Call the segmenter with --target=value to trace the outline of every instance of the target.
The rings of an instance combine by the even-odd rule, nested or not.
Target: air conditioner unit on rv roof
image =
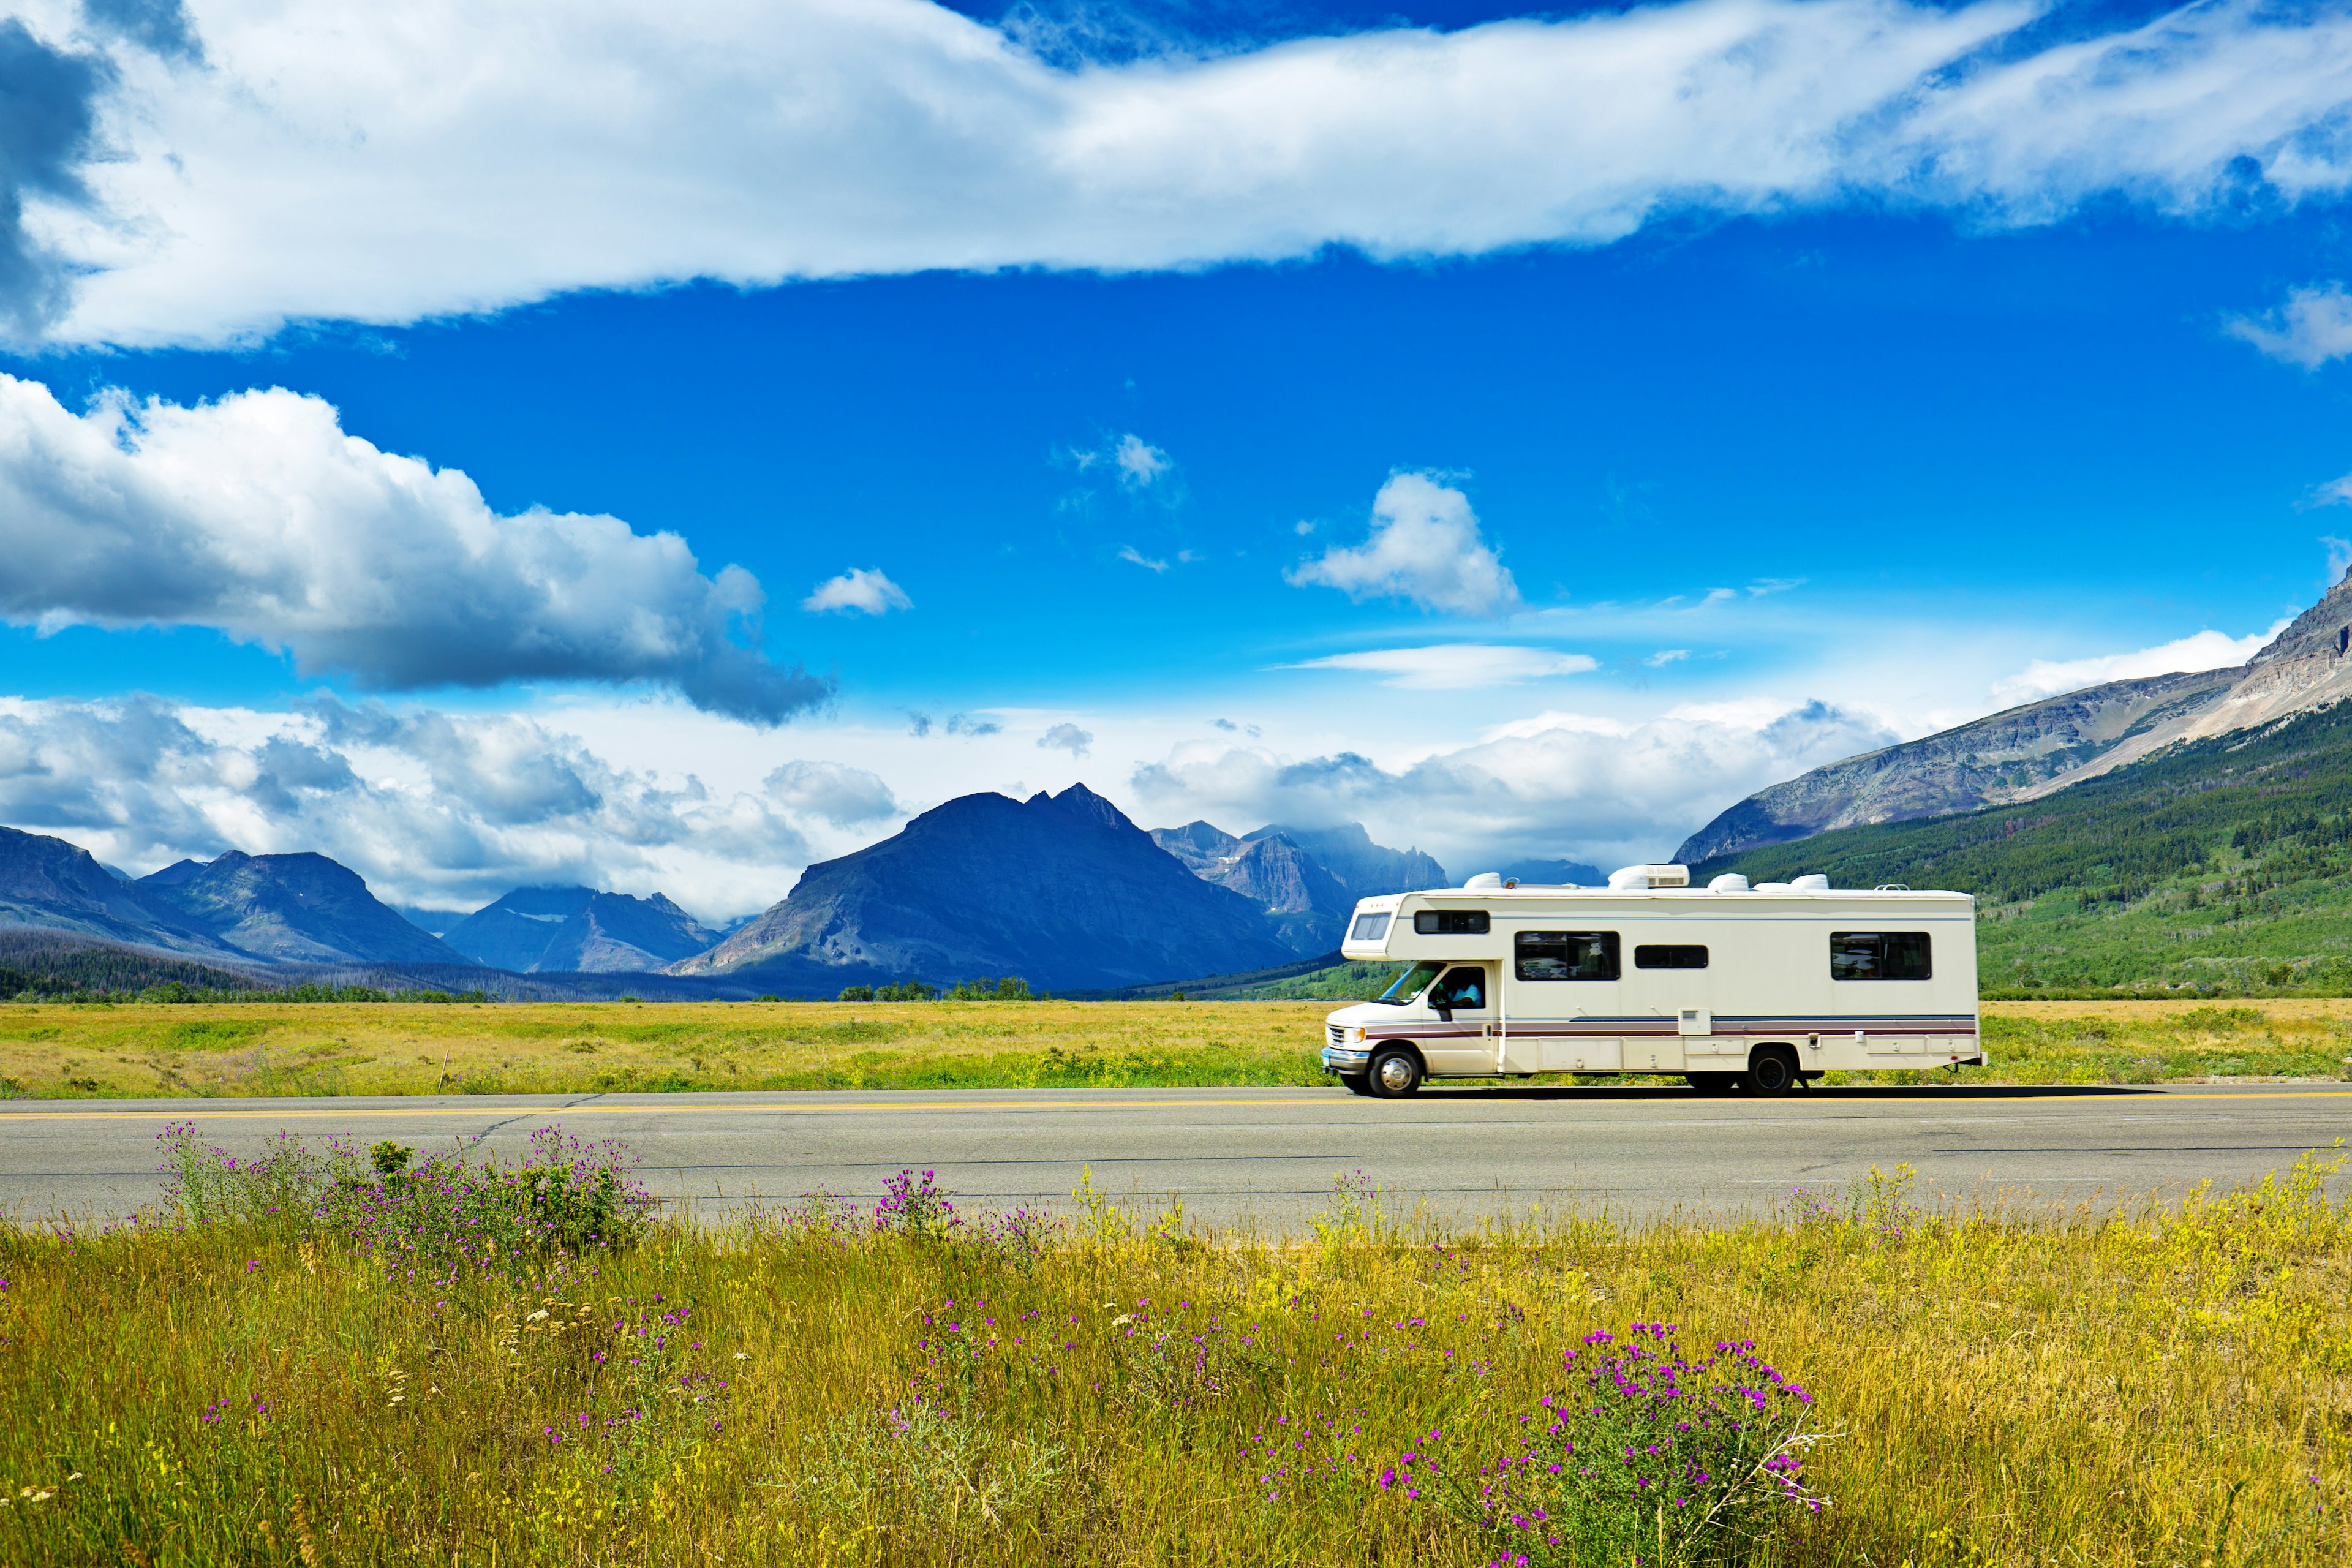
[[[1649,864],[1622,868],[1612,872],[1608,879],[1608,888],[1612,890],[1622,890],[1663,888],[1685,888],[1690,883],[1687,867],[1669,864]]]

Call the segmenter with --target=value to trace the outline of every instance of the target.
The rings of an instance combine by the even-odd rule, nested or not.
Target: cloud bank
[[[497,514],[465,473],[386,453],[342,430],[331,405],[282,390],[247,392],[192,407],[110,395],[77,416],[38,384],[0,374],[0,510],[8,535],[0,555],[0,617],[52,630],[68,626],[204,626],[293,656],[303,671],[343,671],[366,687],[392,690],[539,679],[650,683],[676,690],[703,709],[772,726],[830,698],[828,683],[764,658],[730,635],[753,626],[764,595],[752,574],[734,565],[707,576],[677,534],[639,534],[616,517],[543,511]]]
[[[2244,664],[2288,626],[2291,617],[2280,619],[2264,631],[2236,637],[2209,628],[2166,644],[2125,653],[2060,661],[2036,659],[2023,672],[1995,683],[1992,696],[2004,708],[2110,681],[2154,675],[2224,668]]]
[[[474,908],[520,884],[577,882],[646,894],[659,889],[714,919],[760,908],[783,896],[800,868],[819,856],[811,839],[841,842],[828,828],[856,827],[856,839],[886,833],[898,805],[875,774],[828,762],[786,763],[758,791],[716,792],[692,775],[666,779],[614,765],[573,736],[525,715],[461,716],[325,699],[286,712],[196,708],[137,698],[93,703],[0,700],[0,823],[68,837],[115,865],[142,873],[186,855],[206,859],[231,847],[254,853],[319,850],[361,872],[380,898],[417,906]]]
[[[1397,27],[1216,53],[1054,64],[1006,34],[922,0],[720,0],[685,8],[637,0],[354,6],[300,0],[199,0],[185,38],[203,67],[89,22],[72,0],[25,0],[19,47],[0,57],[10,93],[66,60],[94,75],[49,97],[43,154],[13,174],[32,272],[5,308],[69,341],[131,345],[233,341],[307,319],[389,323],[501,308],[572,289],[1013,267],[1148,269],[1300,257],[1337,244],[1382,258],[1476,254],[1520,245],[1609,243],[1665,212],[1755,213],[1858,200],[1954,207],[1986,224],[2042,223],[2106,194],[2179,215],[2342,194],[2352,167],[2340,106],[2352,98],[2352,18],[2335,9],[2221,3],[2088,37],[2080,21],[2025,36],[2047,8],[2013,0],[1946,7],[1889,0],[1695,0],[1562,19],[1499,21],[1448,32]],[[162,15],[158,7],[110,4],[114,17]]]
[[[1137,769],[1129,784],[1137,795],[1173,821],[1181,812],[1225,825],[1288,822],[1307,826],[1350,819],[1364,821],[1383,844],[1463,845],[1502,860],[1545,854],[1622,863],[1664,858],[1693,829],[1752,791],[1825,763],[1894,742],[1898,737],[1879,722],[1821,703],[1769,704],[1682,706],[1638,724],[1557,711],[1503,727],[1477,743],[1387,768],[1352,751],[1292,760],[1266,749],[1203,742],[1178,746],[1166,759]]]

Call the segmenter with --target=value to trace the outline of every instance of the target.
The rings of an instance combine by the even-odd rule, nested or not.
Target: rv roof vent
[[[1469,878],[1463,885],[1465,889],[1498,888],[1504,884],[1499,873],[1487,872],[1475,875]]]
[[[1611,890],[1687,887],[1689,879],[1687,867],[1669,864],[1647,864],[1623,868],[1612,872],[1607,879]]]
[[[1806,891],[1828,891],[1831,884],[1826,875],[1811,874],[1797,877],[1790,885],[1792,890]]]
[[[1716,877],[1709,882],[1707,891],[1719,893],[1749,891],[1748,880],[1743,874],[1728,873]]]
[[[1906,892],[1913,890],[1908,884],[1898,882],[1877,884],[1873,890],[1877,891],[1902,891]]]

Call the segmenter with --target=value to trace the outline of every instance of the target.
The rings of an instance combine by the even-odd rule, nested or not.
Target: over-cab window
[[[1834,980],[1926,980],[1931,978],[1932,968],[1929,933],[1920,931],[1832,932],[1830,939],[1831,977]]]
[[[1488,910],[1441,910],[1419,911],[1414,915],[1414,929],[1417,934],[1480,935],[1488,933],[1490,928]]]
[[[1392,917],[1384,911],[1360,915],[1356,918],[1350,931],[1349,940],[1359,942],[1380,941],[1385,937]]]
[[[1522,981],[1614,981],[1621,977],[1619,934],[1614,931],[1524,931],[1516,937],[1516,973]]]
[[[1708,967],[1708,949],[1704,944],[1640,944],[1634,949],[1634,964],[1639,969],[1703,970]]]

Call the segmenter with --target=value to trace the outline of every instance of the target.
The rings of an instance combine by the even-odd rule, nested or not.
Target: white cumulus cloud
[[[277,389],[242,393],[193,407],[110,394],[77,416],[39,384],[0,374],[0,510],[8,535],[0,554],[0,618],[42,626],[203,626],[291,655],[303,670],[341,670],[373,689],[401,689],[538,679],[655,682],[709,710],[772,725],[828,699],[828,683],[767,660],[730,636],[752,624],[764,598],[757,579],[736,565],[707,576],[677,534],[638,534],[617,517],[533,510],[498,514],[464,472],[384,452],[341,429],[336,410],[323,400]]]
[[[2272,357],[2314,370],[2336,359],[2352,356],[2352,296],[2339,281],[2291,290],[2284,305],[2262,318],[2234,318],[2226,323],[2226,330]]]
[[[2110,193],[2164,214],[2214,211],[2258,182],[2283,201],[2342,193],[2352,172],[2341,108],[2352,96],[2352,18],[2338,9],[2222,0],[2099,35],[2021,36],[2047,8],[2018,0],[1945,6],[1893,0],[1702,0],[1442,30],[1404,26],[1062,68],[1008,34],[924,0],[528,0],[353,5],[318,0],[199,0],[191,9],[202,67],[87,31],[76,0],[22,0],[17,12],[44,47],[102,52],[75,101],[97,118],[93,134],[59,137],[23,195],[29,280],[14,311],[68,340],[133,345],[235,341],[311,319],[394,323],[500,308],[572,290],[1030,266],[1131,270],[1308,256],[1333,243],[1391,258],[1616,240],[1661,214],[1768,212],[1859,199],[1959,208],[1979,223],[2041,223]]]
[[[1148,488],[1171,471],[1174,466],[1173,460],[1166,451],[1145,441],[1129,432],[1121,437],[1113,453],[1113,459],[1118,471],[1120,483],[1129,489],[1140,489]]]
[[[2224,668],[2242,665],[2286,627],[2290,620],[2283,618],[2265,630],[2236,637],[2208,628],[2168,643],[2128,652],[2069,660],[2034,659],[2024,671],[1994,683],[1993,697],[2005,708],[2115,680],[2162,674]]]
[[[912,609],[912,602],[904,591],[878,569],[854,569],[820,584],[802,604],[802,608],[809,613],[856,612],[877,616],[894,609]]]
[[[1318,658],[1279,668],[1334,669],[1368,672],[1382,676],[1381,685],[1408,689],[1473,689],[1589,672],[1599,666],[1591,656],[1522,646],[1472,644],[1447,645],[1362,651]]]
[[[1360,547],[1338,547],[1287,572],[1286,579],[1297,585],[1318,584],[1339,589],[1357,600],[1379,597],[1404,598],[1430,610],[1476,616],[1503,615],[1523,604],[1512,575],[1482,537],[1479,522],[1465,493],[1423,473],[1398,473],[1390,478],[1374,498],[1370,535]]]

